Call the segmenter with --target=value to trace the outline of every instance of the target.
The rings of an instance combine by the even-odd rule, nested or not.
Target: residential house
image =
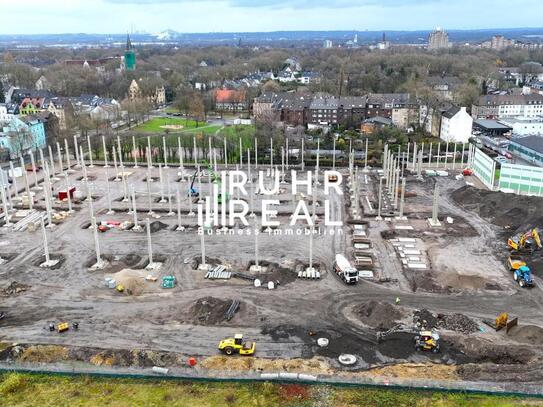
[[[484,95],[480,97],[476,105],[472,105],[472,114],[474,118],[485,118],[489,119],[522,117],[531,118],[543,116],[543,95],[537,94],[527,94],[529,95],[518,94],[514,95],[510,94],[503,95]]]
[[[0,136],[0,148],[8,150],[11,156],[18,156],[25,153],[29,150],[42,147],[46,145],[46,137],[44,123],[39,117],[32,115],[21,117],[15,116],[8,122],[1,123]]]
[[[11,119],[14,115],[13,114],[9,112],[7,104],[0,104],[0,123],[10,121]]]
[[[119,119],[121,115],[121,111],[118,105],[107,104],[103,104],[95,107],[89,112],[90,118],[95,121],[108,122],[113,122]]]
[[[511,118],[501,119],[501,123],[511,128],[513,137],[523,137],[531,135],[538,135],[543,136],[543,117],[533,118],[520,117],[516,118]]]
[[[44,102],[40,102],[36,105],[28,98],[26,98],[21,104],[19,109],[20,115],[29,115],[34,114],[41,110],[41,103],[43,103]]]
[[[9,92],[9,99],[10,100],[6,99],[7,102],[22,104],[24,100],[29,100],[36,108],[41,109],[45,99],[50,98],[55,96],[49,91],[47,90],[25,89],[23,88],[12,88]]]
[[[49,82],[46,77],[42,75],[36,82],[35,85],[36,90],[49,90],[50,86]]]
[[[297,79],[297,81],[301,84],[307,85],[311,83],[319,83],[320,81],[320,76],[317,72],[305,71],[307,72],[302,72]]]
[[[297,57],[290,57],[285,60],[284,63],[287,67],[289,69],[293,72],[298,72],[302,70],[302,66]]]
[[[232,112],[242,111],[247,109],[246,92],[244,90],[219,89],[215,90],[213,95],[214,97],[216,109],[219,111],[234,111]]]
[[[104,105],[113,105],[120,106],[120,103],[114,99],[110,98],[103,98],[97,95],[85,94],[78,97],[74,97],[69,99],[73,107],[75,113],[80,114],[84,113],[89,114],[92,109],[97,106]]]
[[[136,80],[132,80],[131,84],[129,85],[128,92],[128,99],[133,101],[134,100],[141,98],[142,94],[141,95],[141,90]]]
[[[338,119],[339,99],[329,95],[319,95],[314,98],[310,104],[308,116],[308,123],[316,125],[326,125],[324,126],[338,124],[340,120]]]
[[[442,114],[440,137],[444,142],[463,143],[467,143],[472,135],[473,119],[467,112],[465,107],[460,107],[454,106]]]
[[[393,125],[403,129],[407,129],[411,123],[416,122],[418,115],[418,105],[411,98],[410,93],[397,93],[393,94],[369,94],[367,98],[366,118],[377,117],[383,117],[392,119]]]
[[[455,77],[443,76],[439,76],[435,77],[431,77],[428,79],[428,83],[432,88],[433,91],[441,100],[452,101],[454,97],[454,94],[461,82],[459,78]]]
[[[294,71],[291,70],[289,66],[287,68],[280,72],[276,78],[275,79],[282,83],[298,82],[298,79]]]
[[[376,132],[376,131],[385,127],[392,127],[393,125],[391,119],[377,116],[375,117],[369,118],[363,121],[361,125],[361,134],[372,134]]]
[[[309,121],[309,111],[313,98],[311,94],[289,93],[283,95],[280,105],[281,113],[281,121],[291,126],[305,126]]]
[[[57,97],[46,100],[45,108],[59,119],[59,127],[62,131],[67,129],[67,118],[73,117],[74,111],[73,106],[69,99],[69,98]]]
[[[339,99],[338,110],[338,122],[341,124],[357,126],[365,119],[366,112],[367,98],[364,96],[361,97],[357,96],[344,96]]]
[[[285,94],[281,94],[273,92],[266,92],[254,99],[252,109],[253,116],[255,117],[255,121],[259,122],[268,121],[280,121],[280,113],[282,104],[282,100]]]
[[[157,107],[162,106],[166,104],[166,94],[164,86],[157,86],[154,93],[148,96],[147,98],[150,103]],[[143,97],[141,89],[136,80],[132,80],[128,90],[128,100],[135,100]]]

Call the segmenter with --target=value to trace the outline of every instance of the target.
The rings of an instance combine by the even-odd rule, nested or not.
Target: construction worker
[[[398,305],[400,304],[400,298],[398,297],[396,297],[395,304]]]

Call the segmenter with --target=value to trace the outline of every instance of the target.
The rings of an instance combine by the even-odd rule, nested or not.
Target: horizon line
[[[161,31],[152,32],[146,31],[128,33],[131,35],[156,35],[167,31],[171,31],[177,34],[185,35],[198,34],[263,34],[286,33],[335,33],[378,33],[387,32],[391,33],[418,32],[424,32],[436,30],[437,26],[433,28],[407,29],[372,29],[362,30],[358,29],[348,30],[340,29],[336,30],[332,29],[314,30],[291,30],[253,31],[204,31],[198,32],[194,31],[188,32],[178,31],[168,28]],[[36,33],[32,34],[24,33],[0,33],[0,36],[17,36],[24,37],[54,35],[102,35],[126,35],[126,32],[58,32],[54,33]],[[482,28],[451,28],[441,27],[444,31],[451,32],[476,31],[509,30],[543,30],[543,26],[527,26],[525,27],[504,27]]]

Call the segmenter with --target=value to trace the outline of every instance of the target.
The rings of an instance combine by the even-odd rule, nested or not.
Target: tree
[[[200,121],[204,121],[205,108],[203,100],[201,95],[197,93],[193,93],[189,101],[189,112],[192,117],[196,122],[196,127],[198,127]]]
[[[13,131],[9,132],[8,135],[10,142],[11,152],[15,153],[16,157],[20,157],[24,155],[25,151],[33,147],[34,138],[31,130],[27,127],[20,127]]]
[[[270,80],[266,82],[262,87],[263,92],[279,92],[281,89],[280,85],[276,82],[272,80]]]

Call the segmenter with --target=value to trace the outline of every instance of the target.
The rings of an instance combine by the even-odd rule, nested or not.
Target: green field
[[[170,133],[202,133],[206,134],[213,133],[218,130],[221,126],[210,126],[203,122],[197,122],[193,120],[180,118],[174,118],[161,117],[157,118],[154,118],[132,129],[137,132],[152,133],[159,133],[163,134]],[[167,129],[162,126],[183,126],[179,128],[173,128]]]
[[[339,406],[343,407],[374,406],[394,407],[409,406],[447,407],[452,406],[477,406],[496,407],[530,405],[543,405],[539,399],[524,400],[519,398],[458,394],[446,394],[430,392],[363,389],[348,387],[308,386],[295,384],[195,382],[78,377],[51,376],[11,373],[0,376],[0,405],[4,407],[13,406],[37,406],[41,407],[80,406],[111,406],[115,407],[128,406],[185,406],[189,407],[212,406],[254,406],[265,407],[286,406],[290,407],[303,406]]]

